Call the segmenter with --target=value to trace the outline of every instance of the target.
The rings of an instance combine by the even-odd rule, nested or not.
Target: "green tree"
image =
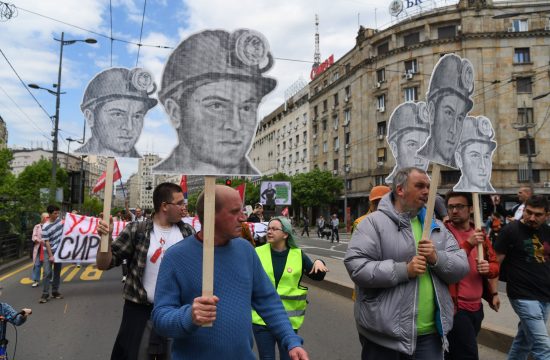
[[[307,173],[300,173],[293,176],[291,180],[292,188],[292,198],[294,208],[301,206],[304,207],[318,207],[335,202],[343,189],[343,180],[339,177],[335,177],[328,171],[322,171],[315,169]]]
[[[95,197],[91,197],[87,195],[85,195],[85,197],[84,201],[82,205],[82,214],[91,215],[96,215],[96,216],[103,211],[103,202],[99,199]]]
[[[0,222],[6,222],[12,225],[4,225],[1,227],[11,227],[15,225],[17,221],[16,220],[17,214],[20,213],[19,206],[16,200],[16,191],[15,187],[16,177],[10,172],[10,162],[13,158],[11,151],[7,149],[2,149],[0,152]]]

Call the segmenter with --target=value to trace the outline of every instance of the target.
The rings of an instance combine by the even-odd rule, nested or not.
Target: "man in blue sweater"
[[[214,241],[215,245],[214,284],[215,296],[205,297],[201,296],[202,280],[202,232],[187,238],[170,248],[166,253],[158,274],[153,313],[152,317],[156,331],[161,335],[174,338],[173,351],[173,359],[254,359],[252,331],[251,306],[255,309],[265,321],[268,327],[288,351],[292,360],[307,360],[308,356],[302,345],[303,340],[294,332],[278,295],[265,272],[257,255],[248,242],[240,237],[241,231],[241,223],[247,219],[242,210],[242,203],[238,192],[230,187],[218,185],[215,192],[216,202],[215,229]],[[197,201],[197,212],[202,223],[204,217],[204,192]],[[213,327],[200,327],[209,323],[213,323]]]

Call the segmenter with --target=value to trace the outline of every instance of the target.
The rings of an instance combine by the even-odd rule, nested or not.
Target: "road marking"
[[[301,244],[300,248],[305,249],[316,249],[328,251],[332,251],[342,253],[346,253],[346,251],[342,251],[333,249],[334,247],[334,246],[329,249],[329,248],[318,247],[314,246],[302,246]]]
[[[101,278],[103,271],[98,270],[95,266],[95,264],[90,264],[87,266],[83,265],[80,269],[75,265],[71,263],[65,263],[61,271],[60,276],[60,280],[64,283],[72,281],[82,269],[82,273],[79,280],[88,281],[98,280]],[[29,285],[33,283],[32,279],[28,277],[25,277],[20,280],[20,284]],[[13,273],[7,275],[12,275],[29,267],[27,266],[21,269],[20,269]],[[43,268],[41,274],[41,278],[43,278]],[[0,281],[4,279],[5,278],[0,278]]]
[[[342,257],[331,256],[331,258],[333,258],[339,260],[344,260],[344,258]]]
[[[31,263],[30,263],[16,270],[1,277],[0,276],[0,281],[2,281],[20,272],[28,269],[34,265]]]
[[[67,313],[68,303],[65,303],[64,312],[65,315]]]

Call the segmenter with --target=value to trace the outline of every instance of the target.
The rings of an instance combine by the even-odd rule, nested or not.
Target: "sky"
[[[97,39],[97,44],[78,43],[63,47],[62,80],[59,125],[59,151],[67,152],[67,138],[82,139],[84,119],[79,107],[86,86],[95,74],[110,67],[141,67],[150,71],[159,85],[165,62],[172,50],[163,47],[173,48],[190,35],[208,29],[223,29],[231,31],[241,28],[249,28],[261,32],[269,41],[275,64],[266,75],[278,80],[277,88],[263,100],[259,110],[259,120],[284,102],[284,91],[301,78],[308,81],[314,54],[315,14],[319,15],[320,50],[322,61],[332,54],[336,60],[353,48],[359,25],[378,29],[388,27],[392,20],[388,8],[390,0],[278,0],[146,0],[60,0],[10,0],[16,11],[10,19],[0,18],[0,114],[8,126],[8,147],[41,147],[52,149],[51,134],[54,125],[49,117],[55,114],[55,96],[41,90],[28,89],[22,85],[32,83],[51,89],[57,82],[60,46],[58,41],[63,31],[66,40]],[[143,132],[135,148],[142,154],[153,153],[165,158],[177,142],[176,135],[160,103],[146,115]],[[137,159],[118,159],[124,180],[137,171]],[[422,0],[423,3],[451,4],[458,2],[451,0]],[[69,145],[73,151],[79,145],[73,142]],[[139,47],[135,44],[140,43],[140,31],[142,44],[151,45]],[[86,128],[86,140],[90,135],[90,129]]]

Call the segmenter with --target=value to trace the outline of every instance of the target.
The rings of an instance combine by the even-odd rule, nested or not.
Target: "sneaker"
[[[62,293],[61,295],[59,292],[52,292],[52,298],[57,299],[63,299]]]
[[[40,282],[35,282],[37,281],[33,282],[31,286],[34,287],[38,287],[39,283]]]
[[[121,282],[124,283],[126,282],[126,278],[128,277],[124,276],[123,275]]]
[[[43,294],[39,301],[39,303],[47,303],[48,301],[49,295],[45,294]]]

